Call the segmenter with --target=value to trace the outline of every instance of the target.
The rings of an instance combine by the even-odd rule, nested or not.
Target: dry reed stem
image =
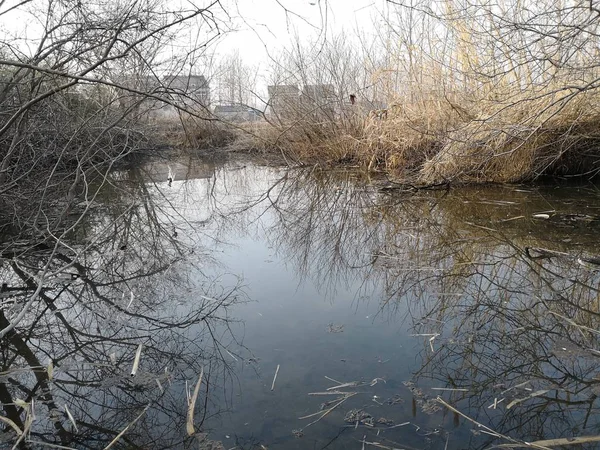
[[[76,432],[79,432],[76,422],[69,409],[67,405],[65,403],[64,408],[66,413],[74,428]]]
[[[6,417],[2,416],[0,416],[0,421],[5,423],[11,427],[17,434],[19,436],[23,435],[23,431],[10,419]]]
[[[508,404],[507,403],[506,409],[509,409],[518,404],[531,398],[532,398],[546,394],[550,390],[538,390],[523,398],[515,399]]]
[[[188,436],[192,436],[195,432],[193,421],[194,421],[194,412],[195,406],[199,392],[203,376],[203,369],[202,367],[201,372],[195,387],[193,395],[189,401],[188,408],[186,425],[186,429]]]
[[[548,450],[548,448],[542,445],[538,445],[534,443],[526,443],[522,441],[515,439],[497,432],[477,421],[466,415],[457,409],[453,407],[446,402],[440,397],[438,396],[436,400],[450,410],[461,416],[476,425],[489,435],[509,441],[512,444],[516,444],[524,446],[531,448],[543,449]]]
[[[23,434],[19,436],[17,440],[14,444],[11,450],[15,450],[20,447],[21,440],[22,442],[30,432],[33,422],[33,416],[31,412],[30,405],[28,405],[26,409],[26,418],[23,430]]]
[[[280,365],[278,364],[276,369],[272,383],[271,390],[272,391],[274,390],[275,384],[278,374],[280,367]]]
[[[143,344],[139,344],[135,355],[134,362],[132,368],[131,375],[132,377],[136,375],[139,366]]]
[[[340,399],[340,401],[332,407],[324,411],[319,411],[315,413],[305,416],[299,418],[299,421],[300,420],[316,416],[317,415],[321,414],[321,416],[316,420],[304,426],[303,429],[304,429],[316,423],[326,416],[332,411],[335,409],[347,400],[347,399],[352,397],[358,393],[347,393],[347,394],[344,398]]]
[[[545,440],[541,440],[520,444],[501,444],[494,447],[497,448],[521,448],[535,446],[545,446],[541,448],[555,447],[560,446],[566,446],[579,445],[594,442],[600,442],[600,434],[595,436],[586,436],[567,438],[561,438]]]
[[[327,376],[324,377],[329,380],[339,384],[343,384],[343,382],[339,381]]]
[[[365,445],[368,445],[387,450],[403,450],[402,448],[396,447],[392,447],[384,445],[378,442],[369,442],[365,440],[366,436],[365,436],[362,441],[358,441],[363,444],[363,450]]]
[[[327,391],[323,392],[318,392],[308,393],[309,396],[316,396],[335,395],[343,395],[347,394],[347,392],[341,391]]]

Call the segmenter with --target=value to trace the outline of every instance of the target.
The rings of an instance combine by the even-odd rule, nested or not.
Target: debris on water
[[[336,399],[329,401],[328,401],[321,403],[320,408],[320,410],[324,410],[328,408],[333,404],[337,403],[340,400],[336,398]]]
[[[550,390],[543,389],[534,392],[525,397],[512,400],[508,405],[507,403],[506,409],[509,409],[515,405],[522,402],[532,398],[546,394]]]
[[[431,398],[426,394],[420,388],[416,387],[414,383],[410,381],[406,381],[402,383],[410,390],[413,395],[414,400],[417,406],[419,406],[423,412],[430,415],[442,410],[435,398]]]
[[[372,415],[363,410],[359,409],[350,409],[346,414],[344,418],[344,422],[358,425],[360,424],[373,427],[375,425],[375,421]]]
[[[225,446],[221,442],[208,439],[208,435],[205,433],[196,433],[195,436],[198,442],[198,450],[225,450]],[[230,436],[226,436],[227,438]]]
[[[393,420],[382,417],[381,416],[378,420],[377,418],[377,423],[383,425],[390,426],[394,425],[394,424]]]
[[[271,390],[272,391],[274,390],[275,384],[278,374],[280,367],[280,365],[278,364],[276,369],[272,383]]]
[[[335,325],[331,322],[330,322],[327,329],[328,333],[339,333],[344,331],[344,325]]]
[[[488,409],[497,409],[498,404],[504,401],[505,399],[506,398],[497,399],[499,398],[495,397],[494,402],[488,406]]]
[[[140,361],[143,344],[139,344],[135,356],[131,372],[131,377],[135,376],[138,370]]]
[[[404,399],[398,394],[395,394],[394,396],[387,399],[385,403],[389,405],[395,405],[404,403]]]
[[[577,263],[586,268],[596,270],[600,269],[600,257],[596,256],[594,257],[580,257],[576,259]]]
[[[301,429],[294,429],[293,428],[292,433],[296,438],[300,438],[304,436],[303,430]]]
[[[386,384],[386,380],[378,377],[379,378],[374,378],[369,385],[371,386],[371,387],[375,385],[380,381]]]

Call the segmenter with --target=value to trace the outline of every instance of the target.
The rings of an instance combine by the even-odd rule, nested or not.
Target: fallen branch
[[[202,367],[201,372],[195,387],[194,392],[190,400],[188,405],[188,409],[186,425],[186,429],[188,436],[192,436],[195,432],[193,423],[194,419],[194,410],[202,380],[203,374],[203,369]]]

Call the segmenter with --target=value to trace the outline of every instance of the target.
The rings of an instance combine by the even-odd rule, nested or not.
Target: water
[[[158,162],[113,174],[113,184],[74,212],[90,209],[57,248],[6,238],[1,269],[3,280],[1,328],[14,320],[30,298],[34,297],[17,327],[2,340],[0,397],[8,420],[2,439],[9,448],[20,438],[15,430],[27,430],[19,446],[44,449],[43,442],[74,448],[217,448],[263,449],[364,448],[452,449],[485,448],[495,444],[600,435],[597,396],[600,391],[598,327],[600,312],[597,266],[600,192],[594,185],[501,186],[443,190],[388,190],[383,183],[352,171],[287,170],[250,161],[203,160],[169,162],[176,179],[167,184],[168,165]],[[194,410],[194,436],[187,436],[188,403],[201,372],[203,376]],[[142,343],[140,362],[132,377],[135,355]],[[579,447],[596,448],[594,441]]]

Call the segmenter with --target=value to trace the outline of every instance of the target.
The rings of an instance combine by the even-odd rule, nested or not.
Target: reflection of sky
[[[352,408],[362,407],[379,417],[384,416],[398,423],[413,421],[424,427],[436,427],[442,418],[422,415],[413,420],[410,393],[403,384],[419,366],[418,351],[428,348],[423,339],[410,336],[409,322],[398,322],[379,312],[381,293],[377,287],[366,289],[360,273],[328,282],[326,290],[319,287],[319,281],[299,273],[289,249],[275,248],[275,214],[263,195],[283,174],[280,170],[251,166],[215,170],[215,178],[173,182],[171,188],[161,184],[161,189],[183,218],[177,225],[184,240],[186,234],[197,235],[191,240],[208,242],[218,265],[205,267],[209,275],[219,275],[223,283],[233,285],[240,279],[249,302],[232,307],[229,316],[242,322],[233,325],[235,333],[247,351],[233,343],[227,347],[239,359],[229,358],[236,371],[236,381],[223,399],[231,400],[231,413],[206,424],[213,429],[212,439],[223,439],[226,447],[234,446],[235,435],[243,440],[253,437],[271,448],[305,448],[317,441],[322,444],[333,437],[343,425],[344,414]],[[361,389],[366,393],[357,396],[318,423],[305,430],[305,438],[293,438],[291,431],[307,424],[311,420],[297,420],[300,416],[316,412],[322,402],[334,398],[308,397],[309,392],[322,391],[334,384],[326,376],[345,382],[384,379],[375,386]],[[389,439],[415,439],[415,446],[423,442],[412,428],[387,431]],[[404,404],[379,406],[372,399],[375,394],[381,403],[397,394],[402,396]],[[399,318],[407,315],[407,303],[400,302],[394,311]],[[270,390],[277,364],[280,368],[274,391]],[[363,437],[364,430],[348,433],[352,440]],[[329,332],[329,324],[343,327],[343,332]],[[343,439],[330,448],[342,448],[351,441]],[[271,198],[277,198],[278,188],[272,190]],[[206,220],[201,227],[194,225]],[[248,203],[257,205],[248,209]]]
[[[460,406],[482,421],[501,421],[504,413],[487,409],[489,397],[495,398],[493,369],[507,371],[502,376],[521,376],[519,370],[510,367],[510,357],[519,360],[518,345],[503,349],[468,327],[477,326],[480,333],[504,326],[501,317],[491,322],[473,323],[460,323],[470,304],[481,301],[524,309],[539,293],[526,263],[512,256],[519,252],[507,243],[532,245],[575,232],[559,224],[539,224],[529,217],[550,204],[559,213],[572,212],[582,201],[547,195],[542,189],[525,194],[517,190],[463,190],[451,196],[419,196],[406,209],[382,208],[387,217],[380,223],[370,211],[377,211],[377,194],[353,195],[351,185],[315,178],[281,194],[284,184],[276,183],[285,173],[276,169],[236,164],[216,169],[213,178],[174,183],[163,190],[189,224],[179,224],[183,237],[195,235],[194,242],[206,242],[218,265],[205,267],[210,275],[219,275],[226,286],[240,281],[248,302],[231,308],[230,317],[242,320],[232,325],[243,348],[230,341],[225,346],[237,356],[225,355],[235,369],[235,381],[221,397],[232,412],[207,423],[215,439],[223,439],[226,447],[255,440],[271,448],[305,448],[324,445],[342,429],[344,414],[352,408],[362,408],[376,416],[412,424],[383,432],[384,437],[421,448],[428,438],[432,449],[445,446],[445,432],[451,432],[448,449],[481,445],[481,438],[469,434],[470,425],[456,428],[451,413],[424,414],[418,404],[413,418],[412,392],[403,384],[421,370],[416,383],[429,400],[440,394],[447,399],[463,396]],[[326,376],[343,382],[385,379],[375,386],[359,388],[360,393],[319,422],[306,429],[304,438],[294,438],[290,432],[311,422],[298,417],[316,412],[324,398],[307,396],[309,392],[322,391],[334,384]],[[404,275],[412,289],[381,311],[381,299],[388,299],[381,282],[401,283]],[[366,429],[348,430],[328,448],[344,448],[362,438]],[[380,244],[383,252],[398,252],[390,260],[380,256],[373,277],[363,265]],[[442,291],[449,309],[439,313],[445,324],[432,320],[414,324],[429,309],[441,308]],[[446,374],[472,393],[457,395],[431,389],[453,387]],[[327,240],[342,236],[344,263],[328,254],[336,250]],[[404,401],[401,405],[378,405],[373,399],[382,402],[398,394]],[[411,336],[412,333],[443,333],[430,345],[426,336]],[[475,354],[468,356],[469,335],[476,339]],[[592,229],[582,228],[576,234],[587,242]],[[311,205],[321,209],[306,227]],[[274,392],[270,389],[277,364],[280,368]],[[328,333],[329,324],[344,327],[341,333]],[[351,269],[352,257],[362,257],[359,268]],[[469,401],[486,403],[484,407],[468,409]],[[437,226],[432,233],[424,227],[430,224]],[[478,394],[478,381],[487,387]],[[271,201],[278,201],[279,211],[272,207]],[[479,371],[469,363],[485,365]],[[570,420],[578,421],[576,410]],[[512,318],[519,326],[520,315]],[[581,191],[570,190],[576,198]],[[531,228],[543,231],[532,235]]]
[[[401,382],[410,378],[414,343],[398,325],[385,323],[385,319],[376,317],[377,303],[359,302],[355,296],[360,287],[360,280],[349,286],[338,287],[333,298],[325,298],[310,280],[300,281],[293,268],[286,265],[285,259],[269,248],[265,236],[236,238],[236,247],[227,249],[220,260],[229,270],[242,277],[251,302],[237,307],[232,314],[244,319],[243,342],[258,360],[258,376],[248,367],[240,374],[241,398],[234,400],[234,414],[218,426],[226,434],[254,435],[289,443],[291,428],[299,428],[309,421],[298,421],[297,417],[316,411],[323,399],[306,396],[309,391],[321,391],[333,384],[325,376],[344,381],[372,380],[377,377],[389,380],[390,386],[377,387],[375,391],[385,396],[384,391],[391,396],[401,389]],[[342,423],[340,414],[334,414],[329,425],[334,431]],[[328,333],[328,323],[345,326],[342,333]],[[280,368],[274,392],[269,391],[273,375],[278,364]],[[309,441],[320,436],[309,428],[306,432]],[[364,396],[357,404],[371,401],[369,396]],[[264,215],[260,225],[268,223],[269,217]]]
[[[470,436],[470,425],[456,427],[452,415],[441,411],[428,416],[404,382],[412,380],[429,401],[440,393],[446,399],[454,398],[465,411],[486,423],[521,417],[519,409],[491,411],[487,407],[499,390],[492,385],[518,383],[525,374],[513,365],[541,355],[538,373],[550,379],[562,376],[545,363],[543,352],[556,347],[542,329],[538,340],[521,325],[540,322],[556,330],[557,322],[552,314],[528,315],[530,307],[547,294],[550,284],[574,297],[570,279],[582,276],[580,265],[562,267],[559,261],[548,262],[552,270],[571,271],[569,277],[540,284],[541,278],[513,245],[547,241],[553,234],[539,233],[552,225],[554,234],[569,233],[587,240],[594,227],[579,230],[530,220],[531,214],[550,204],[558,211],[578,210],[584,201],[537,193],[506,195],[507,191],[489,190],[423,193],[401,201],[368,188],[355,189],[347,173],[288,172],[241,162],[198,164],[188,170],[184,161],[169,163],[176,176],[170,187],[164,179],[169,167],[156,163],[147,168],[147,183],[127,196],[109,195],[96,199],[112,211],[119,211],[131,202],[138,208],[129,233],[136,233],[125,250],[119,250],[119,234],[106,236],[106,246],[115,248],[100,255],[121,271],[142,271],[162,262],[171,264],[167,271],[120,286],[102,288],[124,309],[169,318],[189,319],[207,297],[219,298],[239,284],[242,290],[233,292],[243,302],[215,312],[223,321],[196,322],[192,327],[168,327],[159,333],[145,333],[147,326],[92,299],[75,303],[64,312],[71,322],[93,308],[103,329],[114,327],[134,335],[133,345],[116,347],[125,379],[140,383],[146,375],[156,394],[155,378],[167,365],[174,377],[166,396],[172,411],[157,403],[149,412],[165,423],[185,424],[185,379],[193,385],[203,365],[211,387],[205,429],[228,447],[260,442],[269,448],[320,448],[343,429],[345,412],[359,407],[376,416],[411,425],[384,430],[348,428],[329,448],[348,448],[368,433],[369,439],[386,437],[416,447],[444,448],[446,432],[451,433],[447,449],[475,446],[483,438]],[[343,382],[385,380],[355,389],[361,393],[306,430],[303,438],[294,438],[291,431],[305,426],[312,420],[298,417],[317,412],[321,403],[334,397],[310,397],[307,393],[323,391],[336,383],[326,377]],[[140,331],[145,346],[139,374],[133,381],[128,374]],[[588,378],[596,366],[595,360],[580,361],[572,369]],[[209,357],[220,352],[232,369],[232,379],[220,370],[220,363]],[[573,409],[560,431],[580,422],[581,410]],[[453,381],[470,392],[457,395],[432,389],[453,387]],[[112,223],[101,215],[91,226],[96,233]],[[563,350],[552,362],[565,365],[575,355]],[[119,181],[139,181],[139,170],[120,174]],[[400,405],[378,405],[397,395],[404,401]],[[185,431],[171,427],[167,430],[176,442]],[[108,390],[124,377],[102,380]],[[273,392],[271,386],[277,365],[281,366]],[[429,333],[442,333],[429,346]],[[209,322],[218,344],[206,333]],[[98,354],[106,360],[109,343]],[[549,436],[556,431],[540,425]],[[188,244],[178,252],[177,242]],[[94,320],[81,326],[94,328]],[[225,408],[229,413],[213,417]],[[136,293],[132,302],[129,288]],[[121,399],[113,404],[119,410]]]

